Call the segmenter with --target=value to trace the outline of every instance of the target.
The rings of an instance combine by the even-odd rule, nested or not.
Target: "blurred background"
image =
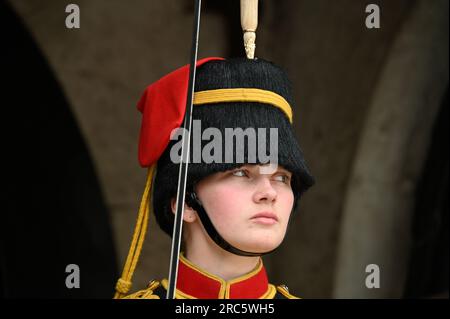
[[[271,283],[288,285],[292,293],[304,298],[448,298],[449,277],[448,191],[449,171],[448,142],[448,0],[260,0],[256,56],[272,61],[286,69],[292,81],[296,99],[294,124],[299,140],[317,184],[304,195],[299,206],[299,214],[278,252],[264,258]],[[0,74],[2,78],[2,100],[3,182],[0,243],[0,297],[8,298],[111,298],[129,246],[147,173],[137,162],[137,145],[141,117],[135,105],[146,86],[171,71],[189,62],[194,1],[182,0],[89,0],[65,1],[2,0],[0,4]],[[204,0],[200,34],[199,56],[243,57],[238,1]],[[170,242],[151,219],[143,254],[135,276],[133,291],[144,288],[151,279],[162,279],[168,276]],[[66,29],[66,5],[76,3],[80,9],[80,29]],[[65,284],[67,264],[77,264],[80,268],[80,289],[68,289]],[[372,2],[380,7],[380,28],[366,28],[366,6]],[[366,266],[375,263],[380,269],[380,287],[371,289],[366,287]]]

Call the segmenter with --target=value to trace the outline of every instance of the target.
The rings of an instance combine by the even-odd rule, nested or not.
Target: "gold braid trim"
[[[284,296],[289,299],[302,299],[300,298],[295,296],[289,293],[289,292],[286,287],[287,286],[282,285],[278,285],[280,286],[277,286],[277,291],[281,293]]]
[[[141,252],[148,225],[148,221],[150,212],[150,198],[151,194],[153,177],[156,169],[156,164],[154,164],[149,168],[145,187],[140,206],[132,241],[122,274],[116,285],[116,291],[114,299],[118,299],[122,298],[127,294],[131,287],[132,283],[131,281]]]
[[[282,110],[288,118],[290,123],[292,124],[293,116],[291,107],[287,101],[281,96],[271,91],[252,88],[230,88],[228,89],[219,89],[195,92],[194,97],[193,104],[197,105],[226,102],[256,102],[270,104]]]
[[[138,291],[134,293],[124,297],[121,299],[160,299],[160,297],[154,294],[153,294],[155,289],[159,287],[160,283],[156,281],[152,281],[146,289]]]

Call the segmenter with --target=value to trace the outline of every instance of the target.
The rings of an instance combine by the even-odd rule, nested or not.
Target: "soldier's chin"
[[[275,242],[277,243],[271,242],[266,242],[262,243],[258,242],[259,243],[250,243],[243,245],[236,245],[235,247],[241,250],[249,252],[258,253],[262,253],[260,254],[266,253],[272,251],[278,247],[281,243],[282,242]]]

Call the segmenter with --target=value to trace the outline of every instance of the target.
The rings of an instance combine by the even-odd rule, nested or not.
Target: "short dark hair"
[[[294,195],[294,211],[302,194],[315,183],[309,171],[301,149],[296,139],[291,125],[286,115],[279,109],[273,106],[261,103],[251,102],[233,102],[231,103],[216,103],[212,105],[199,105],[193,107],[193,120],[201,120],[202,131],[209,127],[218,128],[224,137],[226,128],[273,128],[278,128],[278,164],[292,173],[291,185]],[[195,91],[201,91],[228,88],[256,88],[274,92],[284,97],[292,107],[293,104],[291,90],[291,85],[286,74],[283,70],[272,63],[261,59],[251,60],[244,58],[231,59],[208,62],[197,69]],[[170,236],[172,235],[174,216],[171,209],[171,198],[176,197],[179,165],[172,162],[170,158],[170,149],[178,141],[171,141],[158,161],[153,192],[153,209],[160,228]],[[229,170],[249,163],[246,149],[244,156],[244,163],[237,162],[227,163],[189,163],[187,189],[192,190],[197,182],[212,174]],[[191,145],[190,152],[191,159],[193,150]],[[270,138],[266,138],[268,148]]]

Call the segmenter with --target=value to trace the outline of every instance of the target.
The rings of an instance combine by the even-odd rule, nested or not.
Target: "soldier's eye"
[[[286,184],[290,184],[290,177],[287,175],[281,174],[283,175],[279,175],[275,176],[275,180],[279,181]]]
[[[244,177],[248,176],[247,172],[244,170],[241,169],[233,171],[233,175],[236,176],[240,177]]]

